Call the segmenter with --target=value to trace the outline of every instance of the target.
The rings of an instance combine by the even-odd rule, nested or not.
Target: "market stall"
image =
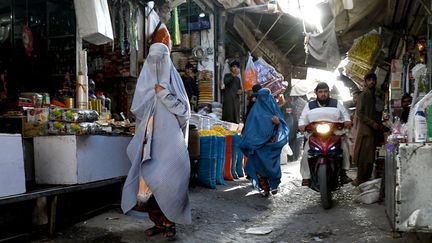
[[[392,122],[392,133],[388,138],[385,147],[385,193],[386,211],[394,231],[409,232],[432,232],[432,199],[429,185],[432,181],[430,177],[432,170],[430,164],[432,153],[432,92],[426,93],[428,89],[426,75],[427,69],[421,60],[413,59],[413,63],[393,59],[389,100]],[[401,96],[405,92],[411,93],[412,97],[407,95]],[[408,105],[406,105],[406,97],[410,97]],[[409,51],[404,56],[410,56]]]

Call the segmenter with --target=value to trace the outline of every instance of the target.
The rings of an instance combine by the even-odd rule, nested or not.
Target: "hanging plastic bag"
[[[230,70],[229,63],[228,59],[226,59],[224,64],[223,69],[222,77],[220,83],[220,89],[223,90],[225,88],[224,81],[223,81],[226,74],[230,73]]]
[[[250,54],[249,56],[244,73],[243,88],[243,89],[247,90],[251,90],[254,85],[257,84],[257,71],[253,62],[252,56]]]
[[[80,36],[85,40],[93,44],[98,45],[105,44],[113,41],[113,32],[111,22],[110,14],[108,5],[107,0],[75,0],[74,2],[76,18],[78,23],[78,31]]]
[[[288,143],[286,144],[282,147],[280,158],[280,164],[287,164],[288,162],[288,156],[292,156],[293,154],[293,150],[292,152],[291,148]]]

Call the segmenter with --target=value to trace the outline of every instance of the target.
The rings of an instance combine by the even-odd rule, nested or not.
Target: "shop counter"
[[[131,136],[111,136],[95,135],[81,136],[70,135],[66,136],[48,136],[34,137],[35,177],[36,184],[57,184],[64,185],[79,184],[119,177],[127,175],[131,164],[126,154],[127,147],[132,138]]]
[[[26,192],[25,179],[24,158],[23,153],[22,138],[20,134],[6,134],[0,133],[0,189],[0,197],[8,196],[22,193]]]
[[[406,232],[432,232],[432,158],[432,144],[428,143],[405,143],[398,146],[391,144],[386,145],[385,176],[385,196],[386,212],[392,226],[395,231]]]

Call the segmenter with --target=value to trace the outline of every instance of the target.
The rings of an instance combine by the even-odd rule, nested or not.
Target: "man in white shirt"
[[[315,87],[316,100],[311,101],[305,106],[299,119],[299,131],[304,132],[306,125],[314,121],[323,120],[339,122],[343,122],[345,128],[350,128],[352,124],[350,117],[344,106],[339,102],[336,99],[330,98],[329,86],[325,82],[321,82]],[[302,183],[303,186],[310,186],[311,183],[310,178],[310,173],[308,161],[309,139],[308,139],[305,144],[300,166],[300,172],[303,178]],[[343,183],[346,184],[353,180],[347,176],[346,171],[350,168],[349,159],[349,153],[348,146],[345,136],[342,140],[343,159],[342,178]]]

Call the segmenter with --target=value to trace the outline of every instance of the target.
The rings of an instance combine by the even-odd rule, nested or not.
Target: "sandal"
[[[158,234],[163,233],[165,232],[165,228],[162,226],[154,226],[144,231],[147,236],[153,236]]]
[[[168,241],[174,241],[176,238],[176,228],[174,224],[170,225],[166,225],[165,227],[164,236]]]

